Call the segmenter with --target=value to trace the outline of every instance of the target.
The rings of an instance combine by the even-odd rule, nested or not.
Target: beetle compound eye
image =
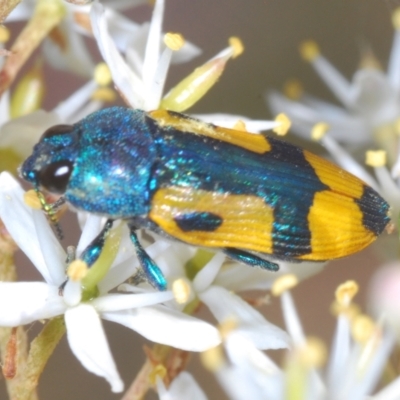
[[[73,164],[68,160],[61,160],[48,165],[38,172],[38,183],[49,191],[54,193],[63,194],[66,190],[72,170]]]
[[[56,125],[47,129],[42,135],[40,140],[42,141],[42,140],[50,138],[54,136],[66,134],[70,134],[73,130],[75,128],[71,125],[63,124],[59,124],[61,125]]]

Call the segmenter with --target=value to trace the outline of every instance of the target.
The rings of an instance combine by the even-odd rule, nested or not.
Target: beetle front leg
[[[108,219],[100,233],[95,238],[86,248],[81,254],[80,259],[84,261],[89,267],[93,265],[99,257],[104,246],[105,241],[113,225],[113,219]]]
[[[135,248],[137,256],[143,272],[145,279],[155,288],[161,291],[166,290],[167,286],[167,282],[162,272],[155,262],[153,261],[143,248],[140,243],[137,237],[136,232],[136,227],[129,225],[130,233],[130,237],[133,244]]]

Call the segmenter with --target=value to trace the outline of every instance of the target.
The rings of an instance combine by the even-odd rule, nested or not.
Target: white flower
[[[279,285],[283,285],[276,294],[280,294],[286,327],[291,337],[293,345],[286,358],[284,367],[279,367],[268,356],[257,349],[251,342],[234,331],[227,334],[224,343],[227,359],[222,356],[207,357],[212,350],[205,353],[206,364],[213,370],[217,378],[231,399],[256,398],[266,398],[273,400],[292,398],[291,393],[296,394],[296,398],[302,398],[310,400],[337,400],[342,399],[363,400],[373,393],[394,345],[394,336],[377,325],[368,316],[356,314],[356,309],[352,307],[351,300],[357,289],[353,281],[340,286],[337,292],[337,305],[338,319],[331,352],[326,371],[320,370],[325,358],[325,348],[319,340],[305,337],[292,297],[287,289],[295,282],[292,277],[281,277]],[[400,394],[399,384],[397,380],[368,399],[398,399]],[[285,288],[289,281],[293,283]],[[385,398],[384,393],[391,394]]]
[[[129,256],[129,251],[122,251],[116,261],[117,265],[110,272],[110,279],[106,278],[100,283],[98,296],[88,301],[81,300],[80,282],[69,280],[65,287],[63,297],[59,293],[60,286],[65,280],[65,253],[54,236],[42,212],[30,209],[23,203],[23,191],[15,180],[6,172],[0,174],[0,216],[9,232],[19,246],[32,261],[44,278],[46,282],[0,282],[0,303],[4,305],[0,309],[0,326],[17,326],[64,314],[68,340],[72,351],[88,370],[103,377],[109,381],[113,391],[123,391],[123,385],[116,368],[101,324],[100,317],[119,323],[137,331],[149,339],[189,351],[200,351],[218,344],[220,340],[217,330],[207,323],[162,305],[154,305],[174,300],[172,291],[163,292],[143,291],[138,294],[129,294],[107,293],[127,277],[117,271],[133,269],[139,264],[135,258]],[[89,233],[83,232],[82,241],[87,242],[98,232],[93,227],[99,224],[99,217],[90,216],[87,222]],[[159,243],[147,248],[149,254],[154,258],[167,247]],[[77,248],[86,246],[81,244]]]
[[[330,134],[339,141],[352,145],[362,145],[373,141],[379,129],[395,123],[400,115],[400,81],[397,77],[399,68],[393,68],[393,62],[400,50],[400,42],[395,40],[392,52],[392,61],[387,74],[380,70],[369,65],[364,66],[355,73],[352,82],[349,82],[320,53],[314,42],[303,43],[302,51],[303,55],[310,63],[343,105],[340,107],[301,93],[298,101],[292,100],[274,91],[268,95],[268,101],[273,111],[287,112],[293,123],[293,131],[309,139],[312,127],[319,122],[326,122],[329,126]]]
[[[398,138],[400,115],[400,8],[393,13],[393,22],[395,29],[395,33],[387,70],[383,71],[370,53],[365,53],[360,67],[356,72],[350,82],[325,58],[321,55],[317,46],[314,42],[307,42],[302,45],[301,50],[303,58],[310,62],[315,70],[337,98],[341,106],[331,104],[307,94],[302,93],[292,85],[288,87],[288,98],[275,91],[269,92],[267,99],[272,111],[286,112],[293,123],[293,131],[298,134],[308,139],[314,127],[320,123],[326,124],[330,137],[344,144],[351,151],[355,151],[361,147],[373,143],[387,151],[389,165],[400,164],[399,155]],[[393,173],[397,178],[399,167]]]
[[[146,24],[132,34],[129,41],[125,46],[121,46],[126,54],[127,63],[116,47],[120,40],[115,42],[109,31],[109,26],[113,20],[107,20],[107,11],[99,2],[94,2],[91,8],[91,21],[95,38],[104,59],[108,64],[115,83],[126,102],[134,108],[149,110],[157,108],[159,104],[168,69],[174,52],[167,46],[160,55],[160,48],[162,41],[162,32],[161,28],[164,8],[164,0],[157,0],[154,9],[150,26]],[[199,49],[192,45],[185,43],[178,53],[184,53],[183,60],[188,60],[199,54]]]
[[[241,279],[253,271],[258,278],[258,283],[263,282],[264,288],[272,282],[271,275],[266,271],[260,271],[241,264],[235,264],[235,278],[219,279],[222,265],[227,257],[222,253],[215,254],[191,280],[187,277],[194,272],[187,270],[188,259],[196,260],[195,249],[187,245],[172,243],[167,251],[155,260],[162,270],[170,286],[175,292],[178,299],[183,292],[182,305],[196,298],[205,304],[220,324],[228,319],[235,319],[236,331],[254,343],[257,348],[264,349],[275,349],[288,347],[288,338],[285,332],[265,319],[263,315],[231,290],[234,285],[236,291],[253,289],[258,286],[254,281],[252,286],[249,279],[244,278],[243,287],[239,286]]]
[[[164,7],[164,0],[156,0],[151,23],[138,28],[133,26],[129,20],[123,20],[122,26],[127,27],[124,33],[120,27],[120,34],[116,34],[114,26],[121,16],[117,16],[115,21],[110,14],[110,10],[106,9],[98,2],[94,2],[91,9],[91,21],[94,35],[103,58],[109,67],[115,84],[122,97],[133,108],[139,108],[147,111],[159,108],[166,108],[176,111],[184,111],[201,98],[216,81],[222,72],[228,59],[237,55],[242,51],[240,42],[233,38],[229,47],[223,50],[202,66],[190,75],[163,97],[164,86],[170,63],[187,61],[200,53],[200,49],[189,43],[183,42],[178,45],[179,51],[174,51],[171,47],[163,43],[162,22]],[[254,121],[238,115],[221,114],[195,115],[204,121],[231,128],[240,120],[246,123],[246,130],[254,132],[258,132],[276,127],[279,123],[275,121]],[[167,107],[162,103],[169,100]],[[183,39],[179,38],[178,43]]]

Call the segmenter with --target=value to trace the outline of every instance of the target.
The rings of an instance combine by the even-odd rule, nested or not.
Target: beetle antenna
[[[46,201],[45,197],[41,191],[36,187],[35,191],[41,204],[43,210],[49,219],[55,230],[57,236],[59,240],[63,240],[64,236],[62,229],[57,218],[56,213],[61,206],[66,202],[63,196],[55,202],[51,204]]]

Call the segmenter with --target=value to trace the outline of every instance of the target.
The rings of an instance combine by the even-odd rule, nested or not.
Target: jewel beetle
[[[105,216],[109,219],[103,231],[84,255],[89,265],[94,262],[101,248],[105,232],[110,229],[113,220],[122,219],[126,221],[145,276],[154,287],[165,289],[166,283],[161,271],[140,245],[135,232],[141,227],[170,238],[198,246],[221,249],[230,257],[243,263],[271,270],[278,270],[278,265],[270,260],[303,261],[320,261],[338,258],[357,252],[373,242],[389,223],[389,205],[378,193],[354,176],[326,160],[293,145],[264,135],[228,129],[209,124],[179,113],[163,110],[148,112],[120,107],[113,107],[95,112],[74,125],[57,125],[47,130],[35,146],[32,154],[21,166],[21,175],[38,190],[42,188],[57,194],[77,209]]]

